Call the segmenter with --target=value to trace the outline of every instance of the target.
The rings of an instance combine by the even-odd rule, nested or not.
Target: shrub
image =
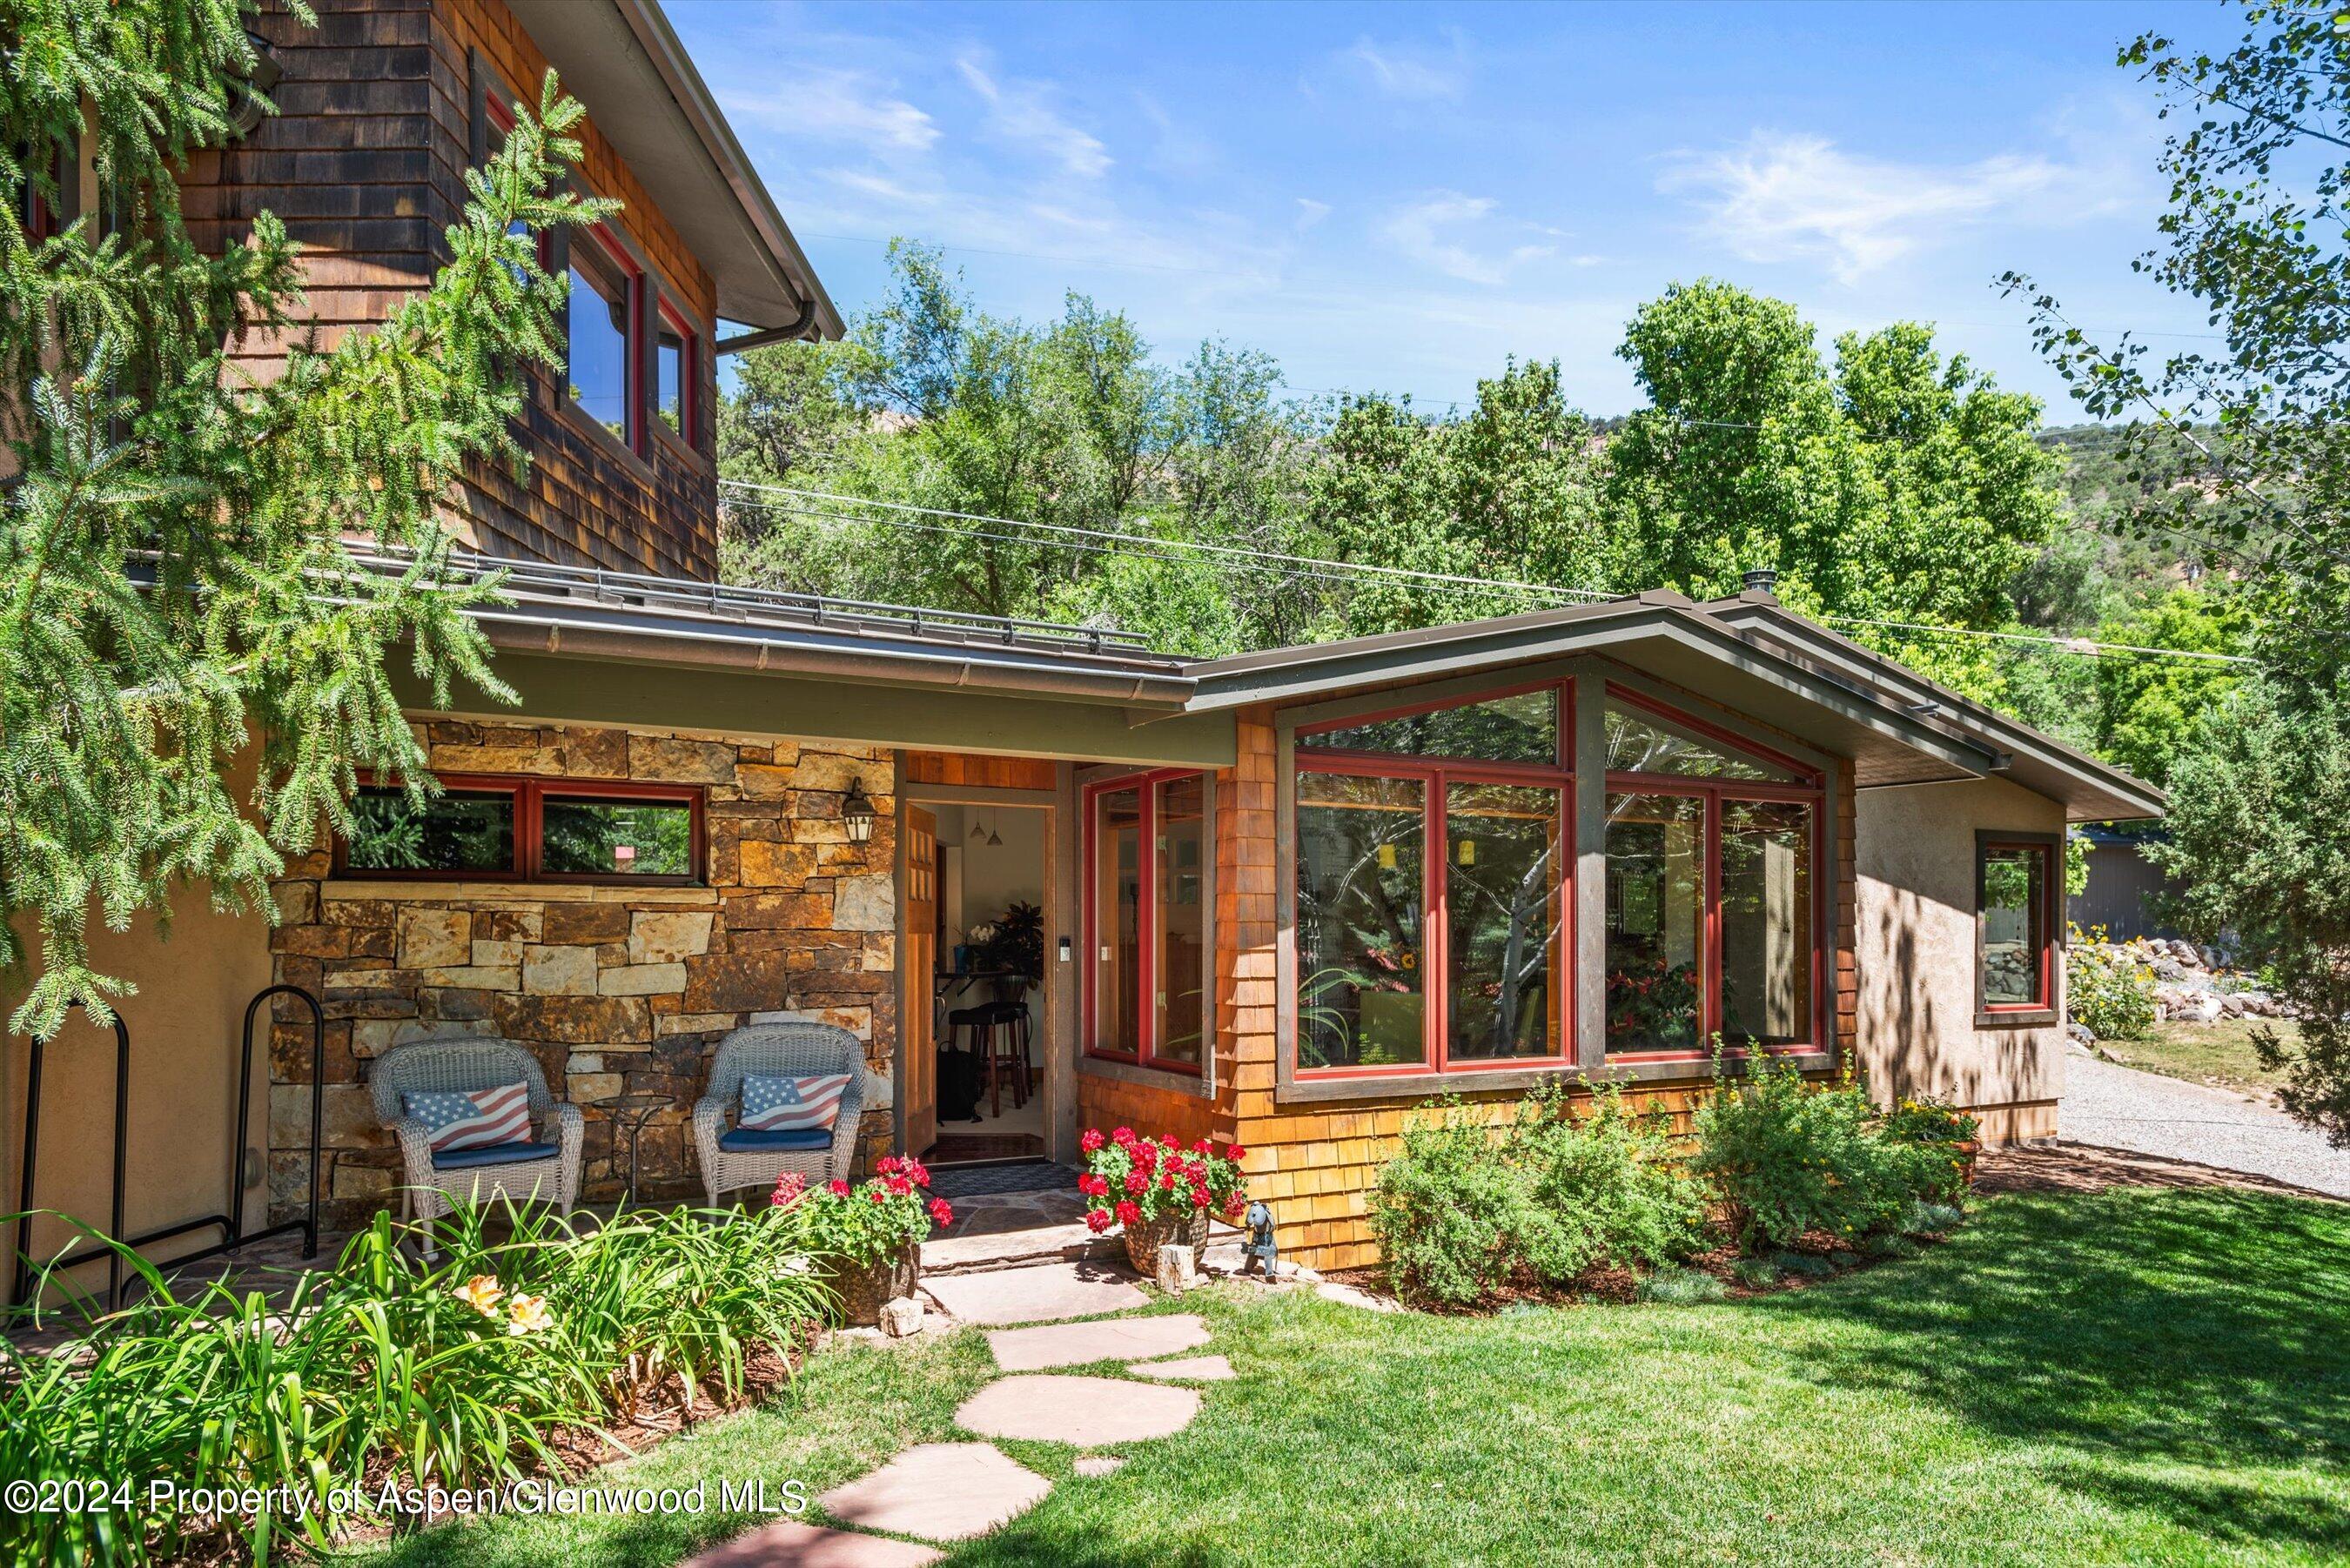
[[[1936,1150],[1886,1136],[1861,1085],[1849,1079],[1832,1084],[1808,1083],[1794,1065],[1761,1057],[1751,1061],[1742,1081],[1721,1078],[1692,1116],[1698,1144],[1692,1166],[1711,1183],[1723,1203],[1725,1222],[1742,1251],[1784,1251],[1814,1230],[1847,1239],[1896,1225],[1916,1199],[1931,1193],[1944,1177],[1946,1161]]]
[[[1086,1223],[1096,1234],[1107,1231],[1113,1223],[1129,1225],[1167,1218],[1221,1212],[1228,1222],[1238,1223],[1245,1208],[1245,1183],[1239,1168],[1245,1150],[1231,1144],[1219,1155],[1207,1138],[1197,1139],[1187,1148],[1170,1134],[1153,1139],[1139,1137],[1122,1126],[1107,1135],[1088,1127],[1079,1137],[1086,1166],[1076,1184],[1089,1204]]]
[[[2099,1039],[2140,1040],[2150,1034],[2156,1022],[2155,976],[2150,969],[2131,956],[2127,948],[2106,940],[2105,928],[2097,927],[2085,933],[2076,925],[2070,928],[2065,961],[2068,1015]]]
[[[1692,1305],[1726,1300],[1728,1288],[1714,1275],[1689,1268],[1675,1266],[1659,1270],[1642,1281],[1636,1293],[1638,1300],[1657,1304]]]
[[[1969,1156],[1960,1147],[1973,1143],[1979,1131],[1978,1119],[1941,1101],[1904,1098],[1882,1117],[1880,1127],[1887,1137],[1922,1151],[1921,1168],[1933,1178],[1930,1188],[1919,1195],[1953,1204],[1965,1191]]]
[[[1369,1203],[1369,1218],[1394,1289],[1400,1299],[1464,1307],[1482,1300],[1514,1275],[1522,1262],[1523,1237],[1542,1220],[1533,1212],[1525,1174],[1502,1148],[1505,1135],[1461,1115],[1459,1100],[1445,1101],[1436,1120],[1405,1130],[1402,1153],[1385,1166]]]
[[[1552,1083],[1532,1093],[1522,1108],[1509,1153],[1529,1182],[1528,1200],[1534,1220],[1523,1239],[1525,1264],[1544,1280],[1569,1280],[1596,1262],[1654,1267],[1683,1259],[1707,1243],[1708,1198],[1681,1161],[1662,1116],[1627,1111],[1617,1085],[1596,1090],[1589,1109],[1579,1115],[1567,1108],[1563,1086]]]
[[[1776,1285],[1782,1278],[1782,1272],[1775,1262],[1769,1259],[1754,1257],[1741,1257],[1732,1264],[1732,1274],[1740,1284],[1752,1290],[1769,1289]]]
[[[1922,1201],[1912,1206],[1901,1227],[1903,1233],[1914,1236],[1939,1236],[1957,1228],[1964,1220],[1963,1211],[1952,1205],[1929,1201]]]
[[[135,1563],[237,1548],[261,1561],[303,1536],[323,1550],[353,1515],[325,1509],[334,1490],[383,1483],[490,1486],[556,1463],[552,1440],[563,1428],[602,1427],[677,1377],[687,1398],[698,1388],[739,1397],[751,1355],[762,1345],[787,1355],[826,1303],[820,1285],[792,1265],[806,1253],[800,1222],[782,1210],[726,1225],[701,1212],[634,1210],[593,1230],[533,1210],[514,1215],[510,1240],[488,1242],[478,1210],[463,1209],[438,1228],[443,1261],[429,1266],[409,1256],[386,1215],[349,1242],[332,1271],[305,1273],[281,1306],[213,1283],[183,1302],[134,1251],[117,1248],[148,1293],[113,1315],[81,1313],[81,1353],[26,1356],[0,1340],[0,1473],[13,1479],[96,1483],[106,1489],[88,1511],[58,1513],[0,1511],[0,1561]],[[144,1506],[151,1481],[191,1488],[307,1489],[320,1502],[309,1516],[192,1517]]]

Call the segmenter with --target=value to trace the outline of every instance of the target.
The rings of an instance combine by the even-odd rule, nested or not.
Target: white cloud
[[[1103,141],[1065,119],[1045,102],[1046,88],[1043,84],[1013,80],[998,82],[972,56],[965,55],[955,62],[963,79],[989,108],[989,129],[1004,140],[1029,147],[1060,164],[1070,174],[1090,179],[1104,175],[1113,161]]]
[[[1389,243],[1406,257],[1450,276],[1489,286],[1502,285],[1521,265],[1555,254],[1554,245],[1526,244],[1479,250],[1469,243],[1477,233],[1490,231],[1497,204],[1492,198],[1470,196],[1457,192],[1437,191],[1394,212],[1381,227]]]
[[[1458,32],[1449,34],[1449,49],[1438,50],[1413,44],[1376,42],[1365,36],[1341,55],[1340,59],[1388,96],[1409,100],[1424,100],[1458,98],[1467,85],[1468,70],[1464,41]]]
[[[927,112],[900,98],[893,97],[859,73],[844,70],[819,70],[794,76],[787,86],[764,92],[732,92],[723,95],[722,105],[729,115],[781,132],[827,140],[846,140],[906,153],[924,153],[939,140],[940,130]]]
[[[1938,242],[1956,227],[2000,220],[2064,222],[2108,209],[2116,196],[2098,169],[2040,155],[2004,154],[1945,168],[1849,154],[1818,136],[1757,132],[1735,151],[1674,155],[1658,183],[1660,191],[1688,195],[1700,208],[1702,230],[1738,255],[1753,262],[1822,259],[1839,280],[1848,283]]]
[[[1295,232],[1302,234],[1318,225],[1328,216],[1332,210],[1330,204],[1312,198],[1299,197],[1295,199],[1297,213],[1294,225]]]

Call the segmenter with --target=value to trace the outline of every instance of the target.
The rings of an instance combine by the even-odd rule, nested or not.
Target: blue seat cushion
[[[560,1151],[556,1144],[517,1141],[483,1147],[441,1151],[434,1154],[432,1163],[435,1169],[461,1169],[494,1165],[527,1162],[555,1158]]]
[[[724,1132],[719,1139],[719,1148],[729,1153],[767,1150],[813,1150],[829,1148],[835,1134],[829,1129],[757,1130],[736,1127]]]

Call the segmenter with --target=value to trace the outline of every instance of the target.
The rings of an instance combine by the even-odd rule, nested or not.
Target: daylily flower
[[[552,1327],[553,1322],[543,1297],[517,1292],[509,1303],[510,1321],[506,1329],[510,1335],[525,1334]]]
[[[454,1293],[484,1316],[494,1315],[497,1303],[504,1293],[496,1278],[491,1275],[477,1275],[455,1289]]]

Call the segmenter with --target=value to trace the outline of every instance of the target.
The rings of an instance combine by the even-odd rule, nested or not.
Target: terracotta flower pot
[[[824,1281],[837,1295],[842,1324],[846,1326],[870,1326],[879,1323],[881,1308],[890,1299],[912,1295],[920,1282],[919,1247],[910,1242],[899,1251],[868,1262],[852,1262],[843,1259],[827,1260],[822,1270]]]
[[[1167,1244],[1187,1245],[1197,1251],[1205,1248],[1210,1228],[1210,1216],[1206,1210],[1197,1210],[1186,1216],[1165,1216],[1124,1228],[1123,1237],[1130,1265],[1147,1278],[1156,1277],[1159,1251]]]

